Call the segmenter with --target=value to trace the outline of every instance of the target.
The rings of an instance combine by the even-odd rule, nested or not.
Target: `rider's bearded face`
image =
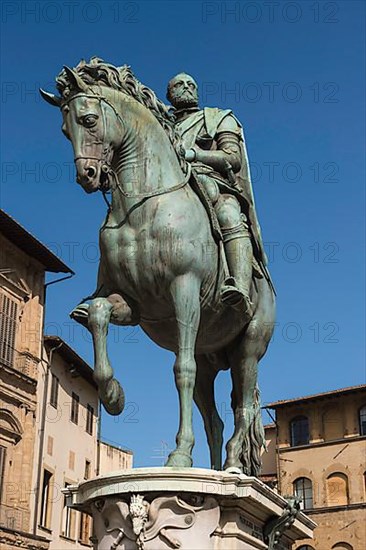
[[[168,88],[167,97],[175,109],[180,109],[198,107],[198,98],[197,85],[193,78],[189,75],[182,72],[169,81]]]

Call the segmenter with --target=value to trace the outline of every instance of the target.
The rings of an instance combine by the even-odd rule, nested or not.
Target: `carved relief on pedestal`
[[[193,496],[188,495],[159,497],[148,501],[141,495],[132,495],[129,503],[116,498],[100,499],[91,504],[96,536],[98,540],[98,548],[104,550],[153,550],[176,549],[189,550],[199,548],[203,550],[214,548],[210,536],[218,525],[220,512],[217,500],[210,496]]]

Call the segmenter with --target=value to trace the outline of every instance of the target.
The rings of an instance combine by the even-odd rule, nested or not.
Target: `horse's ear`
[[[39,90],[42,97],[42,98],[50,104],[54,106],[59,107],[61,106],[61,98],[51,93],[47,92],[40,88]]]
[[[75,71],[66,66],[63,67],[65,71],[72,88],[75,88],[81,91],[88,92],[88,87]]]

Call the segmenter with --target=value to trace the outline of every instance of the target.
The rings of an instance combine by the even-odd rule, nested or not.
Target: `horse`
[[[176,437],[176,448],[168,455],[166,467],[191,467],[194,442],[192,413],[194,401],[202,415],[210,453],[211,467],[216,470],[223,469],[258,476],[261,465],[261,451],[265,443],[257,381],[258,363],[265,353],[273,332],[275,313],[275,294],[266,278],[253,279],[250,294],[254,313],[250,320],[234,309],[221,303],[219,292],[225,276],[224,260],[212,232],[206,209],[189,183],[190,171],[182,156],[179,140],[166,107],[149,88],[138,81],[128,66],[116,67],[94,57],[89,64],[83,61],[74,69],[65,67],[57,78],[58,96],[41,90],[44,99],[62,110],[64,135],[72,142],[78,182],[88,194],[101,189],[108,205],[108,211],[99,233],[100,259],[96,291],[76,307],[70,315],[92,333],[94,352],[94,376],[102,403],[110,414],[120,414],[124,406],[124,393],[114,374],[107,353],[108,324],[137,325],[157,344],[175,353],[174,373],[179,399],[179,427]],[[226,446],[226,460],[222,466],[223,424],[215,405],[214,382],[220,370],[230,370],[232,381],[231,405],[234,413],[234,431]]]

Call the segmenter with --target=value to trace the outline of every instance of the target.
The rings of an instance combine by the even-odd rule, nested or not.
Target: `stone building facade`
[[[46,272],[72,275],[72,271],[48,249],[5,212],[0,209],[0,550],[23,548],[34,550],[59,550],[91,547],[92,522],[90,516],[65,508],[65,500],[61,490],[67,485],[110,471],[104,468],[118,469],[132,467],[132,453],[98,441],[99,399],[91,368],[69,345],[58,337],[44,336]]]
[[[99,443],[99,474],[106,474],[111,472],[123,470],[132,468],[133,464],[133,456],[132,451],[101,441]]]
[[[5,550],[12,547],[42,549],[48,546],[47,541],[32,531],[32,508],[34,496],[34,484],[33,475],[35,443],[37,438],[38,373],[43,361],[42,349],[45,285],[45,272],[72,273],[70,269],[43,245],[6,213],[0,209],[0,421],[0,547]]]
[[[276,465],[277,488],[282,495],[297,494],[302,500],[302,506],[306,514],[318,524],[314,534],[314,541],[300,541],[293,547],[297,550],[364,550],[366,546],[366,385],[361,385],[306,397],[270,403],[267,408],[275,411],[276,421],[276,431],[272,424],[267,430],[267,437],[271,442],[270,450],[272,461],[268,458],[263,471],[264,480],[273,473],[273,465]]]
[[[44,536],[50,540],[50,550],[75,549],[90,546],[90,537],[92,533],[91,518],[85,514],[81,514],[66,507],[62,489],[79,481],[93,477],[97,474],[97,446],[99,403],[97,389],[91,368],[67,343],[57,336],[45,336],[45,347],[48,359],[47,370],[40,376],[38,390],[39,402],[45,405],[38,408],[37,420],[40,427],[39,434],[38,456],[35,462],[34,476],[40,489],[35,500],[35,521],[38,535]]]

